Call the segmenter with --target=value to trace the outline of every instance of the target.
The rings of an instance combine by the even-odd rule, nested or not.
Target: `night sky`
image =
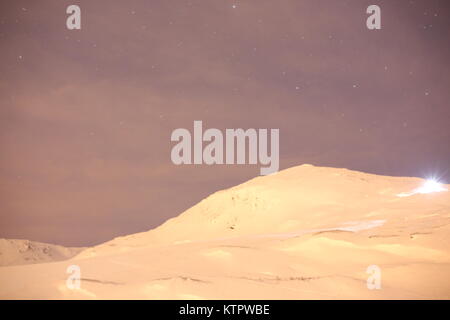
[[[259,175],[260,165],[175,166],[170,160],[171,132],[178,127],[192,130],[193,120],[202,120],[205,128],[280,128],[280,169],[307,163],[322,166],[340,167],[385,175],[425,177],[435,175],[450,183],[450,67],[450,5],[448,1],[275,0],[105,1],[29,1],[0,1],[0,237],[21,238],[67,245],[93,245],[118,236],[148,230],[175,216],[215,191],[232,186]],[[366,9],[371,3],[381,6],[382,30],[368,30]],[[68,30],[66,9],[71,3],[81,6],[81,30]]]

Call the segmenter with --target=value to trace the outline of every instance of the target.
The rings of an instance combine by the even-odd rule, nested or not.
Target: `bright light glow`
[[[397,194],[398,197],[408,197],[417,194],[426,194],[430,193],[448,191],[444,186],[435,179],[427,179],[423,185],[421,187],[417,188],[410,192]]]
[[[416,189],[415,192],[415,193],[419,193],[423,194],[436,192],[449,191],[445,188],[444,188],[442,184],[437,181],[433,179],[428,179],[430,180],[426,180],[426,181],[422,187]]]

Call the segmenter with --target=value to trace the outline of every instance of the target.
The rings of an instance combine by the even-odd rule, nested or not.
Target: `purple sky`
[[[450,107],[450,5],[448,1],[274,0],[225,1],[211,0],[171,1],[24,1],[1,1],[0,8],[0,183],[0,237],[21,238],[70,245],[93,245],[121,235],[148,230],[175,216],[213,192],[245,181],[259,174],[260,165],[222,166],[174,166],[170,159],[170,133],[177,128],[192,128],[194,120],[202,120],[205,128],[280,128],[280,169],[304,163],[346,168],[379,174],[413,176],[441,175],[446,182],[450,182]],[[82,30],[66,30],[66,6],[77,3],[82,9]],[[382,14],[382,30],[366,29],[366,7],[378,3]]]

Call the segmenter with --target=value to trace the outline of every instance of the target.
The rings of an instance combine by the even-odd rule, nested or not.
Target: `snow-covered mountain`
[[[29,264],[40,263],[64,260],[72,257],[81,252],[85,248],[74,248],[26,240],[18,239],[0,239],[0,266]]]
[[[379,299],[403,298],[410,299],[435,298],[450,298],[450,250],[448,246],[450,235],[450,194],[448,185],[441,186],[440,192],[423,193],[416,192],[426,181],[418,178],[380,176],[342,169],[317,167],[303,164],[268,176],[258,177],[235,187],[214,193],[177,217],[150,231],[117,238],[100,245],[85,250],[70,260],[55,263],[0,268],[0,298],[68,298],[221,299],[251,299],[356,298]],[[66,268],[73,263],[81,269],[81,289],[71,289],[66,286]],[[379,289],[370,289],[366,283],[379,282]],[[375,281],[373,270],[378,270]]]

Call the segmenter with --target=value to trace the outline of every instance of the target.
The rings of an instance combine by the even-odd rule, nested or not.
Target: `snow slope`
[[[116,299],[318,299],[389,299],[400,298],[411,299],[450,299],[450,251],[448,246],[450,231],[450,195],[448,191],[399,197],[400,193],[407,193],[424,184],[423,179],[381,176],[341,169],[301,165],[267,176],[258,177],[235,187],[215,193],[175,218],[150,231],[117,238],[98,246],[87,249],[72,259],[56,263],[0,268],[0,298],[63,299]],[[66,286],[66,269],[73,263],[81,268],[81,288],[72,290]],[[381,272],[381,289],[368,290],[366,268],[377,265]]]

